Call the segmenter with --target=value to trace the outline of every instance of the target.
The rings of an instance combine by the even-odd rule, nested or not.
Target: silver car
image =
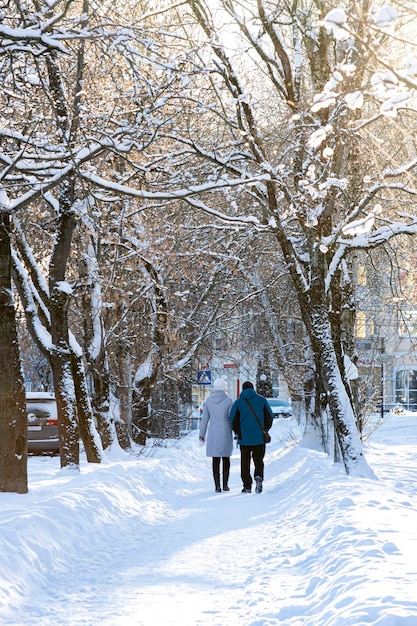
[[[292,416],[292,410],[291,406],[289,402],[283,399],[277,398],[266,398],[270,406],[275,418],[288,418]]]
[[[26,392],[27,424],[28,452],[48,452],[59,453],[58,425],[57,407],[54,394],[47,392]]]

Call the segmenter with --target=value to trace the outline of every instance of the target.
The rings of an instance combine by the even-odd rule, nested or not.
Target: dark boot
[[[223,477],[223,491],[229,491],[228,483],[230,471],[230,458],[228,457],[223,457],[222,461]]]
[[[215,491],[217,492],[221,492],[220,481],[220,473],[218,472],[213,472],[213,476],[215,485]]]
[[[212,469],[215,486],[215,491],[217,492],[221,492],[220,483],[220,457],[213,457],[212,460]]]

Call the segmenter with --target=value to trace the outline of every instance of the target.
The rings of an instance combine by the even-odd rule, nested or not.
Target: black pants
[[[216,488],[220,488],[220,460],[222,460],[222,478],[223,488],[228,487],[228,482],[230,470],[230,457],[212,457],[212,463],[213,475],[215,483]]]
[[[252,485],[252,479],[250,471],[251,460],[253,460],[254,466],[254,477],[260,477],[263,481],[264,475],[264,468],[265,444],[251,446],[245,445],[240,445],[241,459],[241,477],[244,489],[250,489]]]

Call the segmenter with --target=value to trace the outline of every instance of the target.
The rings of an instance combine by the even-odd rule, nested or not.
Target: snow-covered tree
[[[399,234],[413,234],[417,228],[413,207],[415,159],[413,98],[415,66],[411,57],[395,57],[395,36],[408,37],[402,27],[413,7],[381,8],[354,2],[346,8],[301,2],[278,6],[273,2],[191,0],[170,8],[137,3],[126,16],[117,3],[90,5],[86,0],[81,4],[39,2],[20,5],[0,21],[2,55],[1,208],[6,220],[18,213],[29,246],[14,257],[29,320],[34,313],[50,333],[44,347],[51,354],[60,415],[64,464],[78,466],[79,410],[86,415],[87,432],[92,423],[81,365],[84,355],[97,391],[96,417],[105,415],[111,378],[123,389],[122,413],[129,427],[135,418],[130,405],[136,396],[142,443],[150,432],[152,387],[166,377],[171,389],[198,350],[209,345],[212,332],[233,330],[233,313],[257,298],[257,329],[262,316],[272,335],[276,362],[297,367],[303,355],[303,395],[310,404],[307,424],[329,449],[329,424],[333,425],[347,473],[368,472],[356,425],[354,393],[344,371],[345,353],[352,357],[355,310],[351,282],[351,251],[376,248]],[[281,284],[283,272],[298,303],[290,309],[295,322],[284,327],[276,301],[275,285]],[[52,240],[48,250],[26,275],[22,265],[41,229]],[[244,275],[246,294],[237,293]],[[83,310],[86,325],[75,323]],[[30,225],[22,215],[31,208]],[[2,287],[9,289],[6,273]]]
[[[90,199],[89,191],[81,181],[80,172],[111,171],[113,155],[133,155],[131,162],[139,168],[137,154],[153,140],[157,127],[155,103],[170,80],[170,63],[157,63],[158,80],[149,83],[147,73],[152,64],[152,39],[142,26],[150,16],[137,8],[134,19],[118,11],[118,7],[93,6],[86,0],[76,6],[71,2],[56,3],[36,2],[13,6],[1,16],[0,33],[2,52],[2,121],[0,134],[2,142],[2,210],[7,220],[29,206],[33,211],[33,221],[48,222],[52,245],[49,252],[47,277],[44,281],[35,259],[27,247],[22,257],[35,261],[25,277],[21,260],[16,257],[15,275],[22,279],[20,286],[27,302],[34,297],[35,308],[27,311],[29,316],[38,315],[47,324],[48,332],[36,335],[51,361],[58,407],[61,456],[61,464],[78,467],[80,434],[92,444],[85,449],[90,460],[99,460],[101,454],[85,383],[81,352],[72,340],[69,325],[70,306],[76,281],[72,261],[73,235]],[[41,289],[23,290],[35,274],[41,278]],[[146,106],[155,109],[147,116]],[[22,381],[17,370],[14,379]],[[4,341],[11,335],[3,332]]]
[[[263,179],[251,188],[242,220],[251,221],[259,231],[272,233],[283,255],[295,289],[303,321],[315,357],[316,383],[323,385],[320,412],[325,420],[327,405],[347,473],[368,473],[356,425],[353,404],[343,367],[342,321],[337,307],[344,301],[345,260],[353,249],[374,247],[401,233],[415,233],[417,221],[413,212],[415,156],[399,151],[386,152],[387,144],[381,145],[378,136],[390,134],[394,114],[401,118],[401,109],[407,101],[407,115],[412,116],[413,64],[400,58],[401,69],[395,68],[396,59],[387,46],[394,19],[405,20],[407,10],[382,11],[371,5],[352,2],[345,11],[323,4],[291,4],[219,1],[216,13],[212,4],[197,0],[190,0],[189,4],[206,38],[207,46],[199,55],[205,61],[201,68],[213,83],[213,97],[219,101],[219,115],[235,137],[234,152],[218,151],[210,154],[211,161],[230,176],[258,176]],[[222,219],[238,221],[239,215],[223,210]]]
[[[28,488],[27,483],[27,470],[26,466],[27,452],[26,432],[27,426],[23,376],[21,371],[17,329],[11,280],[10,221],[10,215],[6,212],[2,212],[0,220],[0,373],[0,491],[9,492],[26,493]]]

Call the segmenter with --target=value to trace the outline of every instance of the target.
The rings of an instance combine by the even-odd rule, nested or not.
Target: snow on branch
[[[342,41],[346,40],[351,36],[348,28],[347,21],[347,16],[343,8],[334,8],[324,17],[323,24],[329,33],[333,35],[337,40]]]
[[[0,24],[0,50],[8,50],[18,44],[19,50],[21,50],[24,42],[28,44],[41,44],[46,47],[56,49],[65,54],[69,52],[55,37],[48,34],[41,28],[11,28]]]
[[[8,202],[7,211],[11,213],[27,206],[40,197],[47,195],[47,192],[56,187],[67,178],[82,165],[116,147],[114,138],[108,138],[110,139],[94,143],[88,147],[84,147],[73,155],[69,164],[61,165],[53,175],[32,184],[31,189],[26,193]]]
[[[184,200],[190,205],[204,212],[209,215],[229,224],[242,225],[251,225],[260,230],[268,230],[271,228],[265,224],[261,224],[256,216],[230,216],[210,207],[202,201],[189,197],[185,197]]]
[[[329,34],[332,34],[335,39],[339,41],[344,41],[353,36],[348,24],[348,17],[345,11],[342,7],[338,7],[329,11],[322,22]],[[381,7],[374,7],[372,16],[376,28],[386,32],[393,28],[398,18],[398,12],[396,8],[388,5],[385,5]]]
[[[375,247],[387,242],[394,237],[401,234],[405,234],[412,235],[417,233],[417,217],[406,214],[400,214],[400,217],[411,219],[409,223],[399,222],[390,222],[371,232],[365,233],[358,233],[350,240],[340,239],[337,241],[350,249],[362,249]]]
[[[325,289],[326,293],[329,291],[332,280],[335,273],[338,270],[341,263],[349,246],[345,244],[340,244],[336,250],[336,252],[333,257],[329,266],[325,280]],[[327,253],[327,247],[323,246],[326,250]]]
[[[403,165],[402,167],[396,168],[386,168],[382,173],[383,177],[393,177],[400,176],[405,173],[417,167],[417,158],[416,158]],[[410,194],[411,191],[408,188],[407,190]],[[416,193],[414,189],[412,193]]]
[[[135,386],[138,387],[144,381],[151,378],[153,374],[154,370],[154,366],[153,362],[154,360],[154,356],[151,350],[147,356],[145,361],[140,364],[135,373],[134,382]]]
[[[0,185],[0,212],[4,211],[9,212],[10,201],[9,200],[7,193],[2,185],[1,187]]]
[[[374,7],[374,19],[376,24],[380,26],[385,26],[391,24],[397,20],[398,16],[398,12],[393,6],[387,6],[380,7]]]
[[[373,210],[362,218],[350,222],[342,228],[342,232],[344,235],[353,236],[369,233],[372,229],[374,225],[375,219],[375,214]]]
[[[49,311],[48,307],[49,299],[49,289],[48,284],[36,260],[31,247],[28,243],[22,227],[16,215],[13,215],[13,224],[15,239],[15,244],[23,260],[24,264],[29,272],[37,294],[38,294],[38,300],[43,303],[37,306],[42,306],[43,313],[45,317],[49,317]]]
[[[365,36],[361,36],[356,23],[357,18],[347,14],[346,10],[340,6],[329,11],[321,22],[329,34],[339,41],[349,41],[348,45],[355,46],[354,42],[358,43],[362,48],[367,50],[384,69],[374,72],[371,78],[372,89],[377,98],[381,98],[380,114],[391,117],[396,117],[398,109],[412,98],[412,94],[417,88],[417,82],[414,78],[417,73],[417,64],[414,58],[406,59],[403,69],[397,70],[382,57],[370,44],[371,39]],[[340,94],[343,79],[343,64],[340,64],[320,93],[314,96],[311,109],[314,113],[333,106],[341,95],[347,107],[353,110],[363,108],[365,92],[359,89],[351,93]],[[370,31],[378,31],[384,35],[394,33],[394,29],[397,25],[399,14],[395,7],[388,5],[371,7],[370,15],[367,19]],[[352,17],[352,24],[348,23]]]
[[[195,185],[184,188],[171,191],[150,192],[110,181],[88,171],[81,171],[81,174],[84,179],[101,187],[123,195],[154,201],[161,200],[184,200],[193,206],[197,207],[227,222],[240,224],[245,223],[250,223],[258,227],[262,228],[262,226],[257,218],[252,216],[231,217],[224,213],[210,208],[202,201],[193,200],[192,197],[199,194],[207,192],[214,192],[228,188],[251,184],[255,184],[262,181],[269,181],[271,177],[269,173],[263,174],[249,178],[233,179],[228,179],[224,178],[216,181],[211,181],[201,185]]]
[[[24,308],[27,322],[31,329],[34,337],[39,348],[44,354],[51,352],[53,344],[49,328],[41,322],[38,311],[38,306],[42,307],[43,320],[49,325],[49,313],[42,304],[42,300],[33,285],[29,280],[28,276],[22,265],[15,251],[12,249],[12,256],[13,278]]]
[[[377,204],[368,214],[361,218],[348,222],[341,230],[342,234],[349,239],[340,236],[336,239],[337,247],[330,264],[326,278],[326,291],[330,288],[331,281],[334,274],[348,251],[355,249],[368,249],[376,247],[385,243],[397,236],[401,234],[413,235],[417,233],[417,217],[403,213],[398,213],[399,217],[409,221],[410,222],[391,221],[384,218],[384,224],[373,231],[376,219],[383,220],[380,216],[381,211],[381,207]],[[327,252],[330,242],[332,238],[328,238],[319,245],[323,253]]]

